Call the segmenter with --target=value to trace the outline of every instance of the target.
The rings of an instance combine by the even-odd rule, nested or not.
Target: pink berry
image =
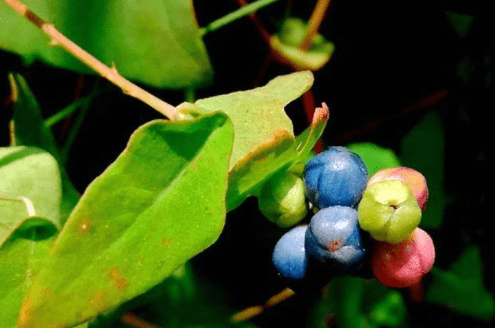
[[[384,285],[393,288],[401,288],[409,286],[420,280],[424,275],[430,271],[433,265],[435,256],[435,251],[432,239],[424,230],[417,228],[407,239],[400,243],[396,244],[392,244],[376,241],[372,251],[371,260],[371,268],[376,279]]]
[[[427,203],[429,194],[427,185],[425,177],[419,172],[411,168],[405,167],[397,167],[395,168],[386,168],[381,170],[377,172],[372,176],[368,182],[368,186],[374,183],[379,181],[390,180],[397,180],[405,182],[411,189],[416,199],[421,210],[424,211]]]

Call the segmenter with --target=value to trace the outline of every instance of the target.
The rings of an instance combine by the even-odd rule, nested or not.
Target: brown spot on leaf
[[[92,225],[92,221],[88,218],[83,218],[85,219],[82,219],[78,226],[78,231],[82,234],[86,234],[91,229]]]
[[[112,282],[117,289],[122,290],[127,288],[127,281],[124,277],[119,271],[118,269],[114,267],[108,272]]]
[[[104,292],[101,290],[100,290],[96,292],[90,297],[89,301],[92,307],[99,310],[103,308],[105,308],[106,302],[106,298]]]
[[[163,246],[168,247],[166,248],[170,247],[171,242],[170,238],[163,238],[162,241]]]
[[[18,320],[18,327],[21,328],[29,326],[29,323],[32,321],[33,317],[33,312],[31,308],[31,305],[32,301],[30,297],[27,297],[25,301],[23,303],[20,312]]]
[[[338,250],[342,245],[342,241],[340,240],[335,240],[331,242],[330,242],[327,247],[331,252]]]

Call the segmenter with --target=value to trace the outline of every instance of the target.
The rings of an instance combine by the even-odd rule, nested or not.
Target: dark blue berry
[[[342,206],[333,206],[322,209],[314,215],[307,229],[305,237],[305,248],[307,257],[321,263],[323,268],[331,275],[340,274],[353,274],[362,266],[367,257],[367,249],[365,232],[360,229],[358,222],[357,211],[353,208]]]
[[[316,206],[321,209],[330,206],[338,205],[354,207],[358,204],[366,187],[368,178],[368,173],[365,165],[359,156],[344,147],[340,147],[334,146],[314,157],[309,161],[305,167],[305,182],[308,199]]]

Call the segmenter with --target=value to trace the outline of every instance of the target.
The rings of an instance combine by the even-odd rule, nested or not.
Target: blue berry
[[[307,258],[305,250],[305,237],[307,229],[307,225],[302,225],[291,229],[282,236],[277,243],[274,249],[272,258],[274,265],[282,279],[290,288],[296,292],[311,295],[316,292],[320,291],[323,286],[328,283],[331,277],[327,276],[325,270],[319,269],[319,264]]]
[[[323,268],[331,275],[340,274],[353,274],[360,268],[367,258],[367,247],[364,232],[359,228],[357,212],[354,208],[339,206],[333,206],[322,209],[314,215],[307,229],[305,237],[305,246],[307,257],[321,263]]]
[[[305,168],[305,182],[308,199],[316,206],[321,209],[330,206],[339,205],[353,207],[357,206],[367,185],[368,177],[368,173],[365,165],[359,156],[344,147],[335,146],[317,155],[308,162]]]
[[[307,226],[303,225],[304,226],[298,226],[285,233],[279,240],[275,246],[273,253],[272,259],[275,266],[281,276],[291,282],[301,281],[306,277],[307,261],[305,251],[305,237]]]

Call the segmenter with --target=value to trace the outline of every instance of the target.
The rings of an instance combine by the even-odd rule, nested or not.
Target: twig
[[[286,288],[279,293],[271,297],[262,305],[252,306],[242,310],[235,314],[231,318],[231,322],[236,323],[243,322],[247,320],[251,319],[261,314],[266,310],[292,297],[296,293],[292,289]]]
[[[25,4],[17,0],[2,0],[8,5],[39,28],[42,32],[50,38],[50,44],[54,46],[59,46],[114,84],[121,88],[124,93],[140,100],[170,119],[174,120],[177,113],[175,107],[158,98],[121,76],[115,67],[110,68],[101,62],[69,39],[56,29],[54,25],[46,21],[28,8]]]
[[[159,327],[139,318],[134,314],[129,312],[129,313],[124,314],[121,318],[121,322],[134,327],[139,328],[161,328]]]
[[[270,32],[266,29],[255,13],[253,12],[248,16],[249,18],[256,27],[258,31],[267,45],[271,44],[270,43],[270,40],[272,36]],[[242,8],[247,6],[250,4],[245,0],[236,0],[237,4]]]
[[[92,91],[91,93],[76,100],[67,106],[46,119],[44,121],[44,125],[47,127],[51,127],[77,111],[83,106],[87,103],[90,102],[100,95],[114,88],[109,85],[108,88],[103,88],[96,91]]]
[[[82,126],[88,111],[90,107],[91,102],[94,98],[89,98],[88,100],[81,104],[81,109],[73,125],[70,129],[67,135],[63,146],[60,151],[60,162],[64,165],[66,164],[68,159],[71,148]],[[94,95],[97,92],[100,80],[98,80],[94,85],[90,94]]]
[[[357,128],[343,132],[343,133],[336,137],[333,144],[345,144],[358,137],[377,129],[388,120],[391,118],[387,116],[388,117],[380,117],[372,121],[368,122]],[[400,115],[407,115],[420,110],[430,107],[444,99],[448,94],[448,90],[440,90],[423,98],[419,101],[405,107],[400,110]]]
[[[308,23],[308,28],[305,35],[298,48],[305,51],[309,50],[313,42],[313,40],[319,29],[325,15],[330,4],[331,0],[318,0],[315,6],[311,16]]]
[[[280,0],[259,0],[252,3],[244,5],[240,8],[212,22],[205,27],[200,30],[201,37],[208,33],[220,29],[220,28],[229,24],[241,18],[252,14],[260,9],[273,3]]]

